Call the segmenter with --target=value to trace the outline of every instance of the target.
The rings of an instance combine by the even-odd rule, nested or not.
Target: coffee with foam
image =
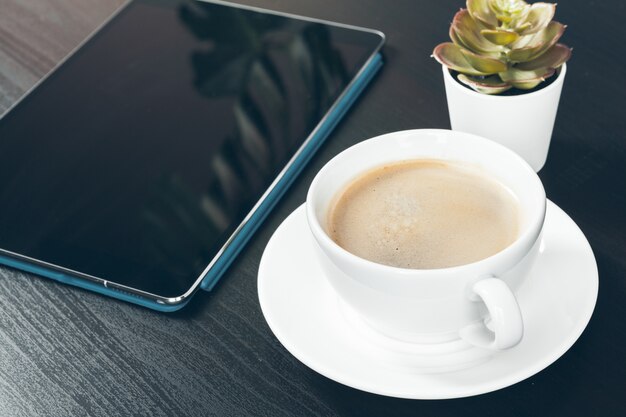
[[[519,208],[516,198],[505,186],[481,173],[477,167],[448,161],[424,159],[399,162],[372,169],[359,176],[336,196],[328,217],[327,231],[335,242],[348,251],[362,258],[385,265],[414,269],[431,269],[458,266],[481,260],[499,252],[511,244],[518,237],[519,221]]]

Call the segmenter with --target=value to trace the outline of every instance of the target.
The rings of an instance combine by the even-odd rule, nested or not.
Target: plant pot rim
[[[467,95],[472,96],[478,96],[487,100],[507,100],[511,101],[525,99],[542,95],[547,94],[553,89],[558,88],[562,83],[567,70],[567,64],[565,63],[555,71],[557,72],[555,81],[546,87],[536,91],[517,95],[506,96],[496,95],[490,95],[481,93],[466,87],[453,77],[449,70],[446,66],[442,65],[443,76],[450,79],[455,88]]]

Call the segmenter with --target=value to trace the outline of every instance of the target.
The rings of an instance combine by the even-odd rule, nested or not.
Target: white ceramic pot
[[[451,125],[453,130],[475,134],[496,141],[514,151],[524,158],[535,171],[539,171],[545,163],[549,147],[563,83],[566,73],[566,63],[558,71],[556,80],[550,85],[535,92],[514,96],[499,96],[482,94],[465,87],[454,78],[446,67],[442,66]]]

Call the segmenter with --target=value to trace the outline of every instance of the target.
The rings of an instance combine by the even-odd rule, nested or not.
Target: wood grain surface
[[[199,293],[184,310],[173,314],[158,313],[7,268],[0,268],[0,417],[13,416],[379,416],[622,416],[626,415],[626,326],[626,145],[624,103],[626,96],[624,46],[626,39],[624,3],[618,0],[590,1],[574,0],[558,4],[557,19],[569,25],[564,41],[575,48],[569,65],[548,163],[540,174],[549,196],[579,224],[594,249],[600,272],[600,293],[594,317],[579,341],[555,364],[527,380],[497,392],[466,399],[443,401],[406,401],[369,394],[335,383],[307,368],[288,353],[273,336],[260,313],[256,288],[257,267],[264,247],[282,220],[305,199],[306,190],[315,172],[336,153],[365,138],[406,128],[449,127],[440,68],[429,56],[433,46],[447,38],[448,24],[463,1],[393,0],[245,0],[246,4],[380,29],[387,34],[386,65],[236,261],[213,293]],[[0,115],[118,8],[122,0],[0,0]]]

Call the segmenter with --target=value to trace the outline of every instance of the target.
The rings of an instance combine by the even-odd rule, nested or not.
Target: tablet
[[[379,51],[385,39],[381,32],[225,3],[178,0],[135,0],[128,3],[0,119],[0,259],[2,263],[114,297],[164,311],[179,309],[198,288],[211,289],[250,235],[381,64]]]

